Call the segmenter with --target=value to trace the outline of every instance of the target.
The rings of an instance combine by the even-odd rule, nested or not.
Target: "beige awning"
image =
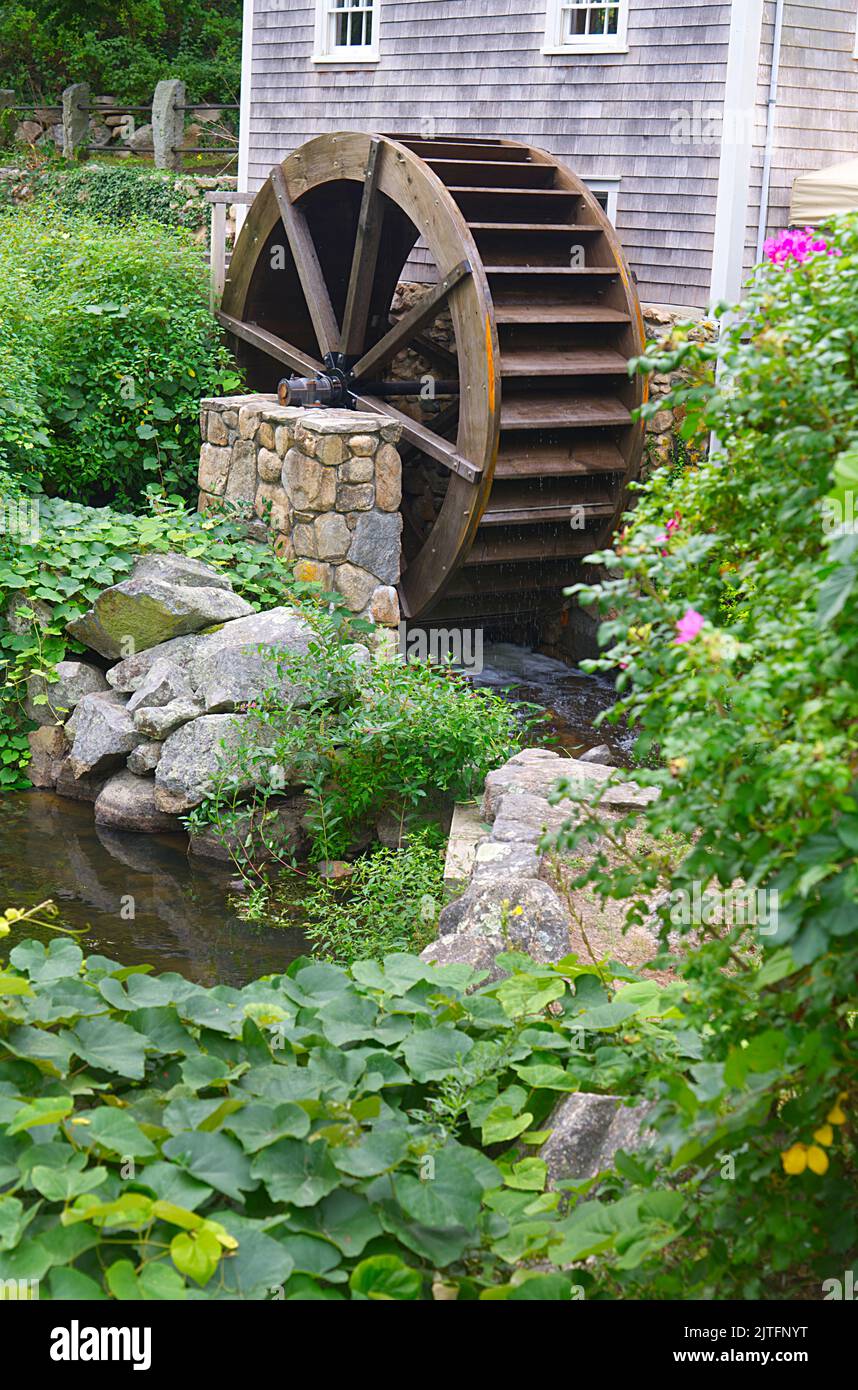
[[[793,182],[790,212],[790,223],[794,226],[817,225],[834,216],[848,212],[858,210],[858,159],[853,159],[824,169],[808,172],[798,176]]]

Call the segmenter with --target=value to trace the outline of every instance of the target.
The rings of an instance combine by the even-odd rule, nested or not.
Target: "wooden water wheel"
[[[385,413],[402,424],[404,570],[399,592],[406,617],[506,618],[555,608],[563,587],[576,579],[576,562],[607,540],[641,456],[643,430],[630,414],[643,400],[642,379],[628,380],[627,361],[643,350],[643,325],[636,292],[615,232],[592,194],[574,174],[541,150],[502,140],[395,138],[348,132],[314,138],[275,167],[251,206],[233,254],[219,318],[232,337],[254,390],[273,391],[286,369],[301,379],[290,396]],[[390,314],[398,283],[419,278],[432,282],[400,318]],[[438,329],[448,311],[446,342]]]

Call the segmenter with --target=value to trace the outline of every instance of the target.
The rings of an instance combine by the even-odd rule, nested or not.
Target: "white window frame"
[[[630,0],[619,0],[618,32],[614,35],[604,36],[579,36],[565,43],[562,38],[563,10],[568,7],[569,0],[548,0],[545,43],[541,51],[543,55],[623,54],[628,52],[628,25]]]
[[[612,225],[616,226],[618,211],[619,186],[621,181],[621,175],[606,175],[601,177],[587,178],[582,178],[582,182],[592,193],[606,195],[607,201],[605,212]]]
[[[364,4],[373,10],[372,39],[371,44],[358,46],[338,46],[333,40],[333,15],[343,0],[316,0],[315,47],[313,55],[313,63],[360,64],[376,63],[380,60],[379,33],[381,0],[363,0]]]

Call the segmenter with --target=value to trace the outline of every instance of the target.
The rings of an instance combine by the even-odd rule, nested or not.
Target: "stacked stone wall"
[[[392,627],[398,624],[400,615],[396,587],[400,574],[401,502],[401,461],[396,447],[401,427],[383,417],[353,411],[279,406],[274,396],[206,398],[201,404],[200,510],[232,505],[250,507],[273,534],[275,548],[298,580],[318,583],[342,596],[351,611]]]

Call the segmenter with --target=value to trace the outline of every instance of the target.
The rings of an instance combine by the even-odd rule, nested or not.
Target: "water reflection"
[[[135,835],[94,827],[92,806],[36,790],[3,796],[0,823],[1,906],[29,907],[51,897],[59,906],[63,925],[86,929],[80,945],[129,965],[149,963],[159,970],[175,970],[207,987],[219,983],[240,985],[265,973],[283,972],[295,957],[310,951],[298,927],[278,929],[242,921],[229,903],[233,877],[230,867],[189,857],[184,835]],[[486,644],[479,684],[509,690],[512,698],[537,703],[548,711],[548,722],[540,726],[538,742],[551,733],[556,744],[575,754],[600,742],[609,743],[620,761],[628,761],[629,735],[609,726],[594,731],[594,718],[615,701],[612,683],[512,643]],[[48,941],[51,933],[28,927],[27,934]]]
[[[0,824],[0,868],[3,906],[30,907],[49,897],[58,904],[62,925],[87,930],[79,942],[86,952],[101,953],[128,965],[150,963],[158,970],[174,970],[203,985],[240,985],[265,973],[282,972],[296,956],[307,953],[307,945],[298,929],[277,929],[242,921],[228,902],[233,876],[228,867],[188,857],[185,836],[128,834],[94,826],[92,806],[34,790],[3,796]],[[28,927],[25,934],[47,941],[52,933]]]
[[[628,763],[632,739],[624,727],[604,724],[595,730],[594,723],[599,714],[613,705],[617,698],[612,680],[598,675],[589,675],[560,661],[514,643],[485,643],[483,654],[484,668],[475,683],[503,690],[509,688],[512,698],[537,704],[545,709],[548,716],[547,723],[540,726],[540,741],[547,741],[547,734],[552,736],[553,745],[576,754],[603,743],[610,747],[620,763]]]

